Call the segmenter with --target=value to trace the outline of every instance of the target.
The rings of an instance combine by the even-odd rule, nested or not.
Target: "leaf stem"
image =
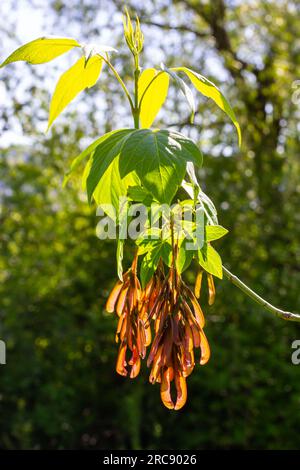
[[[226,276],[232,284],[233,284],[241,290],[253,300],[269,311],[276,316],[282,319],[290,321],[300,322],[300,314],[285,311],[278,308],[274,306],[261,297],[251,289],[236,276],[230,272],[227,268],[223,266],[223,271]]]
[[[124,82],[115,68],[111,63],[109,59],[104,57],[101,54],[101,57],[104,61],[107,64],[114,74],[116,78],[122,87],[129,102],[131,109],[132,113],[134,113],[134,105],[132,99],[128,90]]]
[[[170,270],[171,278],[171,283],[173,294],[173,302],[175,305],[175,300],[176,280],[176,252],[174,234],[174,216],[172,212],[171,211],[170,218],[170,227],[171,235],[172,255],[172,262]]]
[[[134,106],[132,111],[134,122],[134,127],[139,130],[140,125],[139,120],[140,112],[139,101],[138,90],[138,86],[139,78],[141,71],[139,64],[139,57],[138,55],[134,55],[134,62],[135,66],[134,75]]]

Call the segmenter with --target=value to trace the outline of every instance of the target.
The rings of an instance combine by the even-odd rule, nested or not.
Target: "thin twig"
[[[108,57],[108,54],[106,58],[102,55],[100,55],[100,56],[109,67],[112,71],[123,89],[128,100],[131,108],[132,114],[134,111],[134,105],[129,92],[124,82],[115,68],[110,61]]]
[[[157,27],[164,30],[168,30],[179,31],[185,33],[190,33],[195,35],[198,37],[202,38],[206,38],[209,36],[209,32],[207,31],[202,32],[198,30],[192,28],[185,25],[173,25],[165,23],[160,23],[153,21],[148,20],[146,19],[142,19],[143,23],[147,25],[148,26],[152,26]]]
[[[223,271],[226,276],[229,280],[231,282],[240,289],[247,295],[263,307],[278,317],[286,320],[291,321],[300,322],[300,314],[285,311],[275,307],[257,294],[245,284],[236,276],[229,271],[228,269],[223,266]]]

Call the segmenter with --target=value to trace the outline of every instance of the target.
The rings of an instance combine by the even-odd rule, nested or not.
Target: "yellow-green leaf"
[[[206,246],[206,250],[198,250],[198,260],[200,265],[209,273],[221,279],[223,278],[223,274],[222,261],[220,256],[214,248],[209,244],[207,245]]]
[[[71,49],[75,47],[80,47],[80,44],[76,40],[67,38],[48,38],[44,37],[32,41],[22,46],[12,53],[0,66],[0,68],[10,63],[18,61],[25,61],[31,64],[39,64],[48,62],[61,55],[65,53]]]
[[[217,225],[207,225],[206,228],[206,238],[207,242],[216,240],[221,238],[228,233],[228,230],[221,226]]]
[[[117,211],[119,210],[120,197],[125,197],[129,186],[133,186],[139,184],[139,180],[136,174],[132,172],[123,178],[120,177],[119,168],[119,156],[117,156],[105,169],[102,174],[93,193],[93,198],[98,206],[107,206],[103,208],[108,215],[112,216],[113,212],[108,211],[109,206]],[[82,186],[85,190],[87,186],[87,180],[90,174],[93,162],[93,157],[88,162],[84,170],[82,178]]]
[[[48,126],[48,130],[53,122],[71,101],[82,91],[93,86],[96,82],[100,74],[103,60],[100,56],[93,56],[86,62],[85,57],[81,57],[75,64],[60,77],[56,87],[51,101],[50,108]]]
[[[232,121],[236,128],[238,135],[239,145],[241,145],[241,132],[239,124],[237,120],[234,112],[231,106],[225,97],[214,83],[207,79],[203,76],[191,70],[186,67],[177,67],[170,69],[176,71],[181,71],[185,73],[191,81],[195,88],[205,96],[211,98],[228,116]]]
[[[112,162],[104,173],[99,182],[94,192],[93,196],[97,204],[97,205],[110,204],[114,206],[118,210],[119,206],[120,198],[126,196],[128,187],[133,186],[139,183],[139,180],[134,172],[132,172],[123,178],[120,177],[119,168],[119,155]]]
[[[142,128],[149,128],[160,110],[167,97],[169,84],[169,75],[165,72],[159,72],[153,68],[145,69],[140,76],[138,84],[139,98],[141,101],[140,120]]]

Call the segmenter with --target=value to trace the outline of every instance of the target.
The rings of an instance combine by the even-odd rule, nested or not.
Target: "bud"
[[[128,46],[134,56],[137,56],[143,50],[144,36],[140,27],[140,22],[138,16],[136,16],[136,21],[135,28],[133,27],[131,19],[127,7],[125,10],[125,15],[123,16],[124,34],[125,39]]]

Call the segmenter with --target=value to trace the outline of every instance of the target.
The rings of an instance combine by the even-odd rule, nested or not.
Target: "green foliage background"
[[[180,412],[170,412],[161,405],[158,387],[147,383],[147,369],[135,382],[118,377],[114,370],[116,347],[114,340],[115,319],[103,311],[105,299],[116,278],[114,243],[98,241],[95,234],[95,207],[89,209],[77,179],[64,191],[60,185],[70,160],[95,137],[114,128],[130,125],[122,99],[104,71],[99,86],[80,98],[59,120],[51,133],[45,137],[41,130],[45,129],[50,92],[55,84],[55,67],[47,65],[37,69],[20,64],[3,70],[1,80],[6,92],[0,106],[1,153],[0,166],[1,227],[0,290],[0,337],[7,343],[7,364],[0,367],[0,446],[5,449],[34,448],[191,449],[236,448],[296,449],[300,444],[300,367],[291,364],[291,342],[300,338],[300,326],[277,319],[252,302],[225,280],[217,283],[217,301],[209,308],[203,295],[203,305],[207,318],[206,332],[212,346],[212,358],[205,367],[198,366],[188,381],[189,397],[187,406]],[[300,102],[295,99],[294,81],[299,77],[299,5],[297,1],[274,0],[240,1],[164,1],[145,2],[143,11],[140,2],[128,2],[142,17],[146,39],[146,63],[158,64],[162,59],[169,65],[180,62],[209,76],[226,92],[238,115],[244,135],[244,146],[239,152],[232,127],[217,109],[205,99],[198,99],[197,127],[188,125],[188,113],[178,93],[173,92],[157,125],[172,126],[196,140],[204,152],[204,168],[199,176],[203,187],[219,209],[219,220],[231,233],[218,243],[225,265],[276,305],[299,312],[300,253],[299,248],[299,124]],[[110,44],[120,46],[121,21],[117,11],[124,3],[89,0],[25,2],[22,10],[18,2],[4,0],[0,28],[1,59],[24,39],[13,36],[14,26],[26,8],[40,8],[44,17],[42,25],[48,33],[83,38],[105,38],[117,24]],[[129,71],[129,59],[122,45],[116,61],[119,70]],[[32,136],[26,145],[5,141],[4,136],[13,130],[15,135]],[[186,275],[191,283],[195,273],[192,268]],[[63,58],[58,67],[67,68]],[[102,90],[111,92],[106,100]]]

